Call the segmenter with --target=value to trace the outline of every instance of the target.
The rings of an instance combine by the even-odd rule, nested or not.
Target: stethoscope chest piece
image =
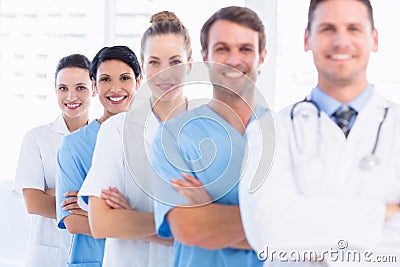
[[[370,155],[363,157],[360,162],[360,166],[362,169],[370,171],[371,170],[377,167],[378,164],[379,166],[379,160],[374,154],[370,154]]]

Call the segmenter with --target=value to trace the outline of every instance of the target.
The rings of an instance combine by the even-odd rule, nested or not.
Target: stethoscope
[[[382,119],[379,124],[373,148],[369,155],[364,156],[360,161],[360,167],[366,170],[370,170],[374,168],[381,163],[379,159],[376,155],[376,151],[379,143],[382,126],[386,119],[389,108],[390,107],[385,107],[384,110],[384,114]],[[295,114],[295,110],[297,106],[303,103],[307,103],[313,105],[317,111],[318,120],[320,119],[321,115],[321,110],[317,103],[316,103],[312,100],[310,96],[308,96],[303,100],[298,102],[293,105],[290,111],[290,117],[292,124],[293,129],[295,133],[295,129],[294,124],[293,122]]]

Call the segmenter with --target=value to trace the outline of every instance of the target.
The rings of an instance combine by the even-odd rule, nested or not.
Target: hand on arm
[[[400,212],[400,205],[398,204],[386,204],[386,211],[385,218],[386,222],[388,220],[394,215]]]
[[[109,189],[103,189],[101,193],[101,198],[103,198],[108,206],[109,206],[114,209],[131,209],[131,208],[125,197],[117,188],[113,187],[110,186]]]
[[[114,209],[107,203],[105,199],[91,196],[89,200],[89,220],[94,237],[99,238],[103,238],[108,237],[126,239],[137,239],[144,240],[156,234],[153,213],[149,212],[139,212],[132,209],[131,208],[127,209],[122,208],[118,209]],[[113,198],[113,205],[120,206],[124,206],[126,205],[121,203],[121,196]],[[122,193],[111,190],[108,196],[115,196]]]
[[[173,188],[189,201],[191,206],[194,206],[208,204],[212,202],[212,200],[208,193],[201,182],[197,179],[188,174],[183,173],[182,176],[185,180],[176,179],[172,179],[172,184]]]
[[[187,174],[182,174],[185,180],[173,179],[172,184],[173,188],[177,191],[190,202],[190,206],[198,206],[196,207],[178,207],[173,209],[168,213],[167,218],[174,236],[179,241],[187,245],[198,246],[209,249],[217,249],[231,247],[242,249],[251,249],[247,243],[241,221],[239,207],[235,205],[209,204],[212,200],[201,182],[197,179]]]
[[[61,205],[64,208],[62,209],[70,211],[70,215],[66,216],[64,219],[64,223],[69,232],[73,234],[79,234],[92,235],[91,232],[88,219],[88,213],[84,210],[80,208],[77,202],[77,197],[78,191],[69,191],[63,195],[68,198],[62,202]]]
[[[88,212],[80,208],[77,202],[78,200],[78,191],[70,191],[64,194],[67,199],[61,203],[64,210],[69,210],[71,214],[65,218],[64,217],[64,222],[68,230],[72,233],[77,234],[81,234],[92,235],[91,229],[89,223]],[[131,209],[125,198],[119,190],[115,188],[110,187],[110,189],[104,191],[104,195],[108,198],[108,202],[113,209]]]
[[[34,214],[53,219],[57,218],[56,217],[56,204],[54,195],[49,194],[45,191],[43,191],[38,189],[28,188],[23,189],[23,194],[26,207],[29,214]]]
[[[235,205],[211,204],[210,204],[199,207],[177,207],[172,209],[167,215],[167,219],[174,237],[180,242],[190,246],[197,246],[209,249],[217,249],[229,247],[235,247],[242,248],[245,236],[239,210],[239,206]]]
[[[66,210],[71,212],[71,214],[81,215],[87,217],[88,217],[88,215],[87,211],[84,210],[79,207],[78,202],[77,204],[78,199],[77,194],[78,196],[78,191],[73,191],[75,190],[67,192],[64,195],[67,199],[62,202],[61,205],[63,208],[63,210]]]

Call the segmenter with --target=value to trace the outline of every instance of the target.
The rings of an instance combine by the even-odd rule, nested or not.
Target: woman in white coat
[[[141,55],[143,72],[147,77],[151,95],[142,106],[136,107],[124,114],[119,114],[106,121],[100,129],[93,158],[93,164],[83,185],[79,192],[79,196],[89,196],[89,219],[92,232],[95,238],[106,238],[103,266],[158,266],[171,266],[172,258],[172,240],[157,237],[155,229],[153,213],[153,202],[150,194],[152,170],[146,151],[152,140],[160,123],[185,111],[190,105],[183,94],[182,84],[190,70],[191,54],[190,38],[186,29],[173,12],[163,11],[152,16],[151,21],[152,25],[146,30],[142,38]],[[116,188],[125,195],[131,209],[112,209],[113,203],[107,199],[115,200],[118,206],[118,200],[113,198]],[[81,198],[79,198],[81,205],[85,206]],[[178,67],[182,63],[187,63]],[[124,207],[123,203],[119,204]]]
[[[281,111],[278,117],[276,153],[271,172],[259,189],[251,193],[258,185],[253,185],[254,171],[260,163],[255,159],[251,160],[240,186],[241,213],[247,238],[262,260],[266,260],[266,266],[286,266],[291,264],[297,266],[334,266],[338,265],[357,266],[373,266],[378,263],[380,255],[400,257],[400,106],[392,103],[379,94],[375,88],[367,82],[366,71],[370,52],[377,51],[378,40],[372,17],[372,8],[368,0],[324,1],[312,0],[310,6],[309,24],[305,34],[305,50],[312,50],[318,73],[318,86],[313,89],[310,98]],[[302,259],[306,250],[314,253],[311,258]],[[248,146],[254,156],[259,146]],[[277,252],[281,250],[287,253],[281,259]],[[346,118],[339,114],[345,111],[350,115]],[[354,250],[355,256],[348,252]]]
[[[88,115],[91,98],[95,94],[92,90],[91,81],[89,77],[89,61],[84,55],[74,54],[61,59],[57,65],[55,77],[55,90],[58,103],[62,111],[61,115],[52,123],[38,127],[26,133],[22,145],[15,178],[13,193],[18,196],[23,195],[28,213],[32,215],[32,224],[27,253],[26,266],[64,266],[67,258],[71,236],[68,232],[58,230],[56,225],[55,182],[57,159],[57,152],[63,140],[64,136],[74,131],[88,123]]]

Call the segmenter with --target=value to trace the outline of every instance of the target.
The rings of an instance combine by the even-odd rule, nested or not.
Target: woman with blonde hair
[[[151,194],[147,189],[151,187],[152,167],[145,150],[150,144],[160,123],[185,111],[191,107],[183,94],[182,85],[191,67],[191,47],[190,38],[187,30],[172,12],[164,11],[152,16],[151,21],[152,25],[146,30],[142,38],[141,53],[142,69],[147,78],[151,95],[146,103],[125,113],[115,116],[104,124],[100,131],[91,169],[85,182],[80,191],[78,196],[89,196],[89,210],[91,227],[93,235],[98,238],[106,238],[106,245],[103,266],[172,266],[172,239],[162,239],[157,236],[155,228],[153,213],[153,205]],[[114,196],[118,190],[124,194],[129,205],[122,209],[113,209],[111,200],[118,203]]]

